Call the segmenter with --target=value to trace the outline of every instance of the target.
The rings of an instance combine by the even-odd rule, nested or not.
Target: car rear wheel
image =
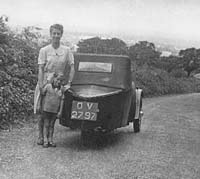
[[[134,130],[135,134],[136,133],[140,132],[141,124],[141,120],[139,119],[135,119],[133,124]]]
[[[135,134],[136,133],[140,132],[141,128],[141,123],[143,114],[142,107],[142,100],[141,98],[140,104],[139,117],[138,119],[134,119],[133,126]]]

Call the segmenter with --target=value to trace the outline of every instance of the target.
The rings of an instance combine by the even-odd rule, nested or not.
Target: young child
[[[59,74],[54,73],[53,76],[52,82],[45,85],[45,86],[43,89],[43,107],[42,116],[44,120],[44,140],[43,147],[47,148],[48,147],[56,147],[56,145],[53,141],[54,126],[60,106],[62,94],[62,82],[63,76]]]

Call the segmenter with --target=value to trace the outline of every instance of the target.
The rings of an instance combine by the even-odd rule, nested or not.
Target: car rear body
[[[131,64],[130,60],[127,56],[115,55],[84,54],[75,54],[75,75],[73,80],[71,90],[66,91],[60,124],[67,127],[74,128],[78,128],[82,130],[94,129],[99,128],[110,130],[126,126],[129,122],[133,121],[133,116],[131,119],[130,115],[134,115],[135,111],[135,85],[133,85],[131,69]]]

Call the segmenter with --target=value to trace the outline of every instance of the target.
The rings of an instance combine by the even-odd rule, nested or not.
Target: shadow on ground
[[[123,144],[124,139],[128,137],[132,137],[137,134],[130,130],[124,130],[120,129],[107,133],[102,133],[98,132],[92,133],[84,137],[82,136],[80,131],[78,130],[72,130],[68,129],[64,131],[59,131],[65,133],[65,136],[61,137],[60,138],[58,142],[59,147],[68,148],[79,150],[101,150],[104,148],[114,147],[116,145]]]

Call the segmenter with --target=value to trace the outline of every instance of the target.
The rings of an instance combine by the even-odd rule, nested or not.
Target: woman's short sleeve
[[[46,60],[45,50],[42,48],[41,48],[39,53],[38,62],[39,66],[41,64],[45,64]]]
[[[72,52],[71,51],[70,49],[68,52],[68,63],[69,65],[73,65],[74,63],[74,56]]]

